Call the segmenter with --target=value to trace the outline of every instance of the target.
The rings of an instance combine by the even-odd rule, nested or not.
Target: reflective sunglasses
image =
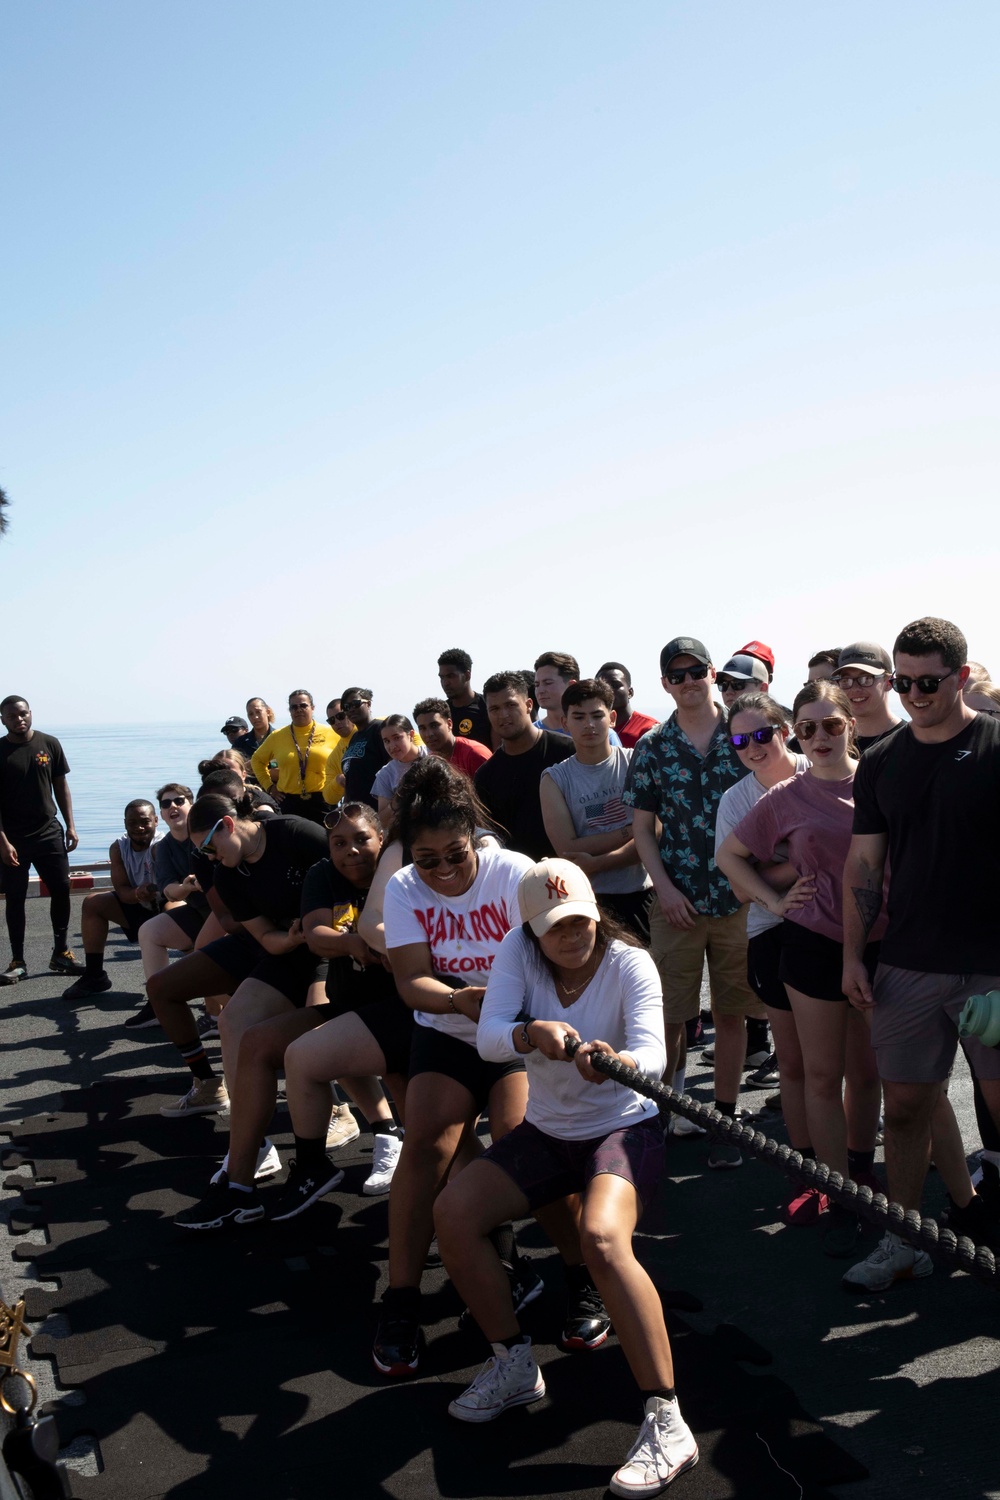
[[[324,826],[331,831],[337,828],[343,818],[351,816],[363,807],[368,807],[368,804],[357,801],[351,801],[342,803],[330,809],[324,817]]]
[[[922,675],[915,677],[895,672],[889,677],[890,684],[896,693],[901,696],[908,695],[915,683],[921,695],[931,695],[937,692],[942,682],[952,676],[956,675],[957,670],[953,669],[947,673],[938,675]]]
[[[840,716],[831,716],[818,720],[811,720],[801,721],[793,726],[793,732],[800,741],[808,741],[815,735],[817,727],[821,724],[826,734],[832,737],[838,737],[843,734],[849,721]]]
[[[174,796],[176,797],[164,798],[158,803],[161,810],[174,806],[182,806],[189,800],[184,796]]]
[[[306,702],[301,702],[297,703],[290,703],[289,708],[290,712],[305,711],[311,711],[313,706]]]
[[[669,671],[664,674],[667,682],[672,686],[680,686],[686,678],[690,677],[692,681],[700,681],[707,677],[709,670],[708,665],[699,665],[692,667]]]
[[[218,857],[217,853],[212,847],[212,841],[217,830],[222,826],[224,819],[220,818],[212,827],[207,837],[200,847],[200,852],[216,858]]]
[[[863,688],[870,687],[883,678],[887,674],[881,673],[874,675],[869,673],[841,674],[833,674],[832,682],[839,687],[846,688],[856,687]]]
[[[768,725],[747,733],[730,734],[728,738],[732,746],[737,750],[745,750],[752,740],[755,744],[762,745],[769,744],[776,734],[780,734],[780,727],[775,725]]]
[[[440,856],[430,856],[422,858],[413,857],[413,865],[422,870],[433,870],[444,864],[452,867],[456,867],[466,860],[472,851],[471,844],[467,844],[463,850],[450,852]]]

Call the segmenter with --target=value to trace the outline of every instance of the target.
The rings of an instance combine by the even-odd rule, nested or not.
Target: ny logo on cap
[[[549,900],[558,900],[567,897],[568,892],[564,878],[560,876],[548,878],[546,885]]]

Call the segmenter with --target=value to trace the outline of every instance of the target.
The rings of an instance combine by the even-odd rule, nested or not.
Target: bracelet
[[[535,1051],[534,1044],[531,1043],[528,1033],[528,1028],[533,1022],[533,1018],[528,1017],[522,1024],[520,1035],[521,1041],[528,1047]]]
[[[447,995],[448,1002],[452,1012],[456,1014],[459,1014],[456,1007],[455,1007],[451,992]]]

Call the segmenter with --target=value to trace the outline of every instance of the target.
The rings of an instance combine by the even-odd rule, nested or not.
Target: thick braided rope
[[[594,1069],[671,1111],[700,1125],[708,1134],[732,1143],[750,1155],[778,1166],[794,1181],[819,1190],[831,1200],[875,1224],[882,1231],[891,1231],[915,1248],[923,1250],[950,1267],[956,1267],[985,1282],[1000,1286],[1000,1269],[991,1250],[912,1210],[907,1210],[832,1170],[824,1163],[806,1157],[755,1129],[671,1089],[661,1081],[652,1079],[606,1054],[596,1053],[589,1058]],[[581,1044],[576,1038],[566,1038],[566,1052],[571,1057]]]

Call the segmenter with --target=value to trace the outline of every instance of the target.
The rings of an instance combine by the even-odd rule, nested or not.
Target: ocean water
[[[198,762],[228,747],[228,742],[219,731],[221,718],[210,723],[132,724],[96,726],[41,724],[36,726],[61,740],[70,768],[69,782],[80,845],[70,859],[75,864],[107,859],[109,844],[124,830],[123,813],[127,802],[142,796],[154,802],[157,789],[170,780],[198,789]]]

